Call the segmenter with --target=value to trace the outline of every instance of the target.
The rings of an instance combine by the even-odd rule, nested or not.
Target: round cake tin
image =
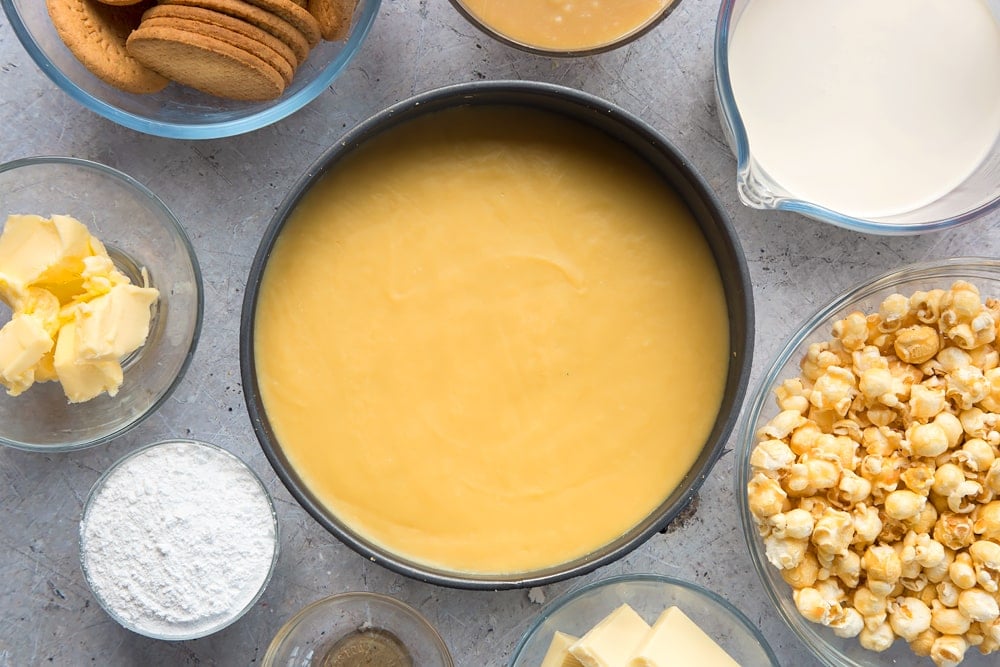
[[[737,236],[715,194],[687,159],[666,138],[629,112],[587,93],[553,84],[524,81],[492,81],[453,85],[421,94],[381,111],[347,133],[303,174],[281,205],[264,234],[248,277],[241,322],[240,357],[245,399],[255,433],[275,471],[298,502],[326,529],[366,558],[399,573],[423,581],[453,587],[490,590],[537,586],[586,573],[620,558],[666,527],[694,496],[722,452],[737,417],[749,377],[754,332],[751,287],[747,266]],[[571,561],[536,571],[482,575],[438,569],[387,551],[341,521],[312,494],[286,456],[271,425],[260,394],[254,352],[254,323],[259,291],[270,253],[288,217],[305,193],[340,160],[374,136],[418,116],[464,105],[507,105],[541,110],[579,121],[623,143],[653,167],[677,191],[699,225],[718,267],[727,300],[730,358],[722,400],[715,423],[699,456],[683,480],[665,500],[629,531],[597,551]]]

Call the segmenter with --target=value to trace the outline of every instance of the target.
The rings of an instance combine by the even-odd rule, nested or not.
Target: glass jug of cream
[[[1000,207],[1000,0],[722,0],[716,34],[716,88],[724,130],[737,158],[739,197],[749,206],[795,211],[840,226],[873,233],[902,234],[945,229]]]

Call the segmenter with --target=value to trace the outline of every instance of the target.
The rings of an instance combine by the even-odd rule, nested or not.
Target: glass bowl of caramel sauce
[[[671,13],[680,0],[630,0],[626,1],[592,0],[585,2],[574,2],[567,0],[511,0],[501,3],[484,0],[451,0],[452,5],[471,24],[494,39],[518,49],[540,55],[566,57],[595,55],[623,47],[649,32]]]

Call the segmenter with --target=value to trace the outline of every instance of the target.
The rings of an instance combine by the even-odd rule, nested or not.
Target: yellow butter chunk
[[[7,218],[0,240],[0,272],[12,287],[23,289],[32,284],[52,290],[57,297],[61,296],[57,291],[71,291],[75,282],[79,283],[83,270],[83,258],[93,254],[90,234],[84,225],[72,217],[56,214],[49,220],[36,215],[12,215]]]
[[[602,620],[569,648],[570,653],[585,667],[626,667],[638,646],[646,637],[651,628],[638,613],[627,604],[623,604]]]
[[[582,667],[582,665],[569,651],[570,646],[579,640],[577,637],[558,631],[554,634],[540,667]]]
[[[700,667],[739,667],[739,665],[695,623],[678,608],[674,606],[665,610],[656,621],[651,631],[636,649],[631,661],[627,663],[628,667],[665,667],[669,665],[696,665]]]
[[[74,403],[87,401],[105,392],[112,396],[116,395],[123,380],[122,368],[117,360],[109,361],[94,361],[82,359],[78,352],[76,324],[70,323],[61,328],[56,346],[54,360],[55,373],[68,399]]]
[[[117,284],[107,293],[78,306],[76,310],[76,352],[79,359],[102,361],[117,360],[141,346],[148,336],[151,306],[158,299],[158,292],[151,288],[143,288],[130,284]]]
[[[54,340],[62,323],[60,316],[61,307],[58,298],[48,291],[37,287],[30,287],[23,291],[23,297],[15,306],[19,313],[35,317]]]
[[[0,381],[7,387],[10,394],[16,396],[31,386],[35,380],[35,367],[43,357],[53,346],[53,339],[46,331],[41,321],[32,315],[16,314],[0,331]]]
[[[106,392],[115,396],[124,378],[119,360],[142,345],[148,336],[152,307],[160,295],[156,289],[132,285],[128,277],[116,269],[103,244],[79,221],[66,215],[54,215],[50,220],[36,215],[12,215],[7,218],[0,239],[0,299],[13,310],[11,320],[0,329],[0,382],[12,396],[20,394],[34,383],[59,380],[70,402],[86,401]]]

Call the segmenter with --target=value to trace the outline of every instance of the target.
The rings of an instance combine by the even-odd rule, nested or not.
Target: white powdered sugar
[[[107,610],[125,626],[142,634],[167,639],[193,638],[214,631],[233,619],[253,601],[269,575],[277,543],[273,511],[265,490],[250,470],[234,456],[213,446],[187,441],[165,442],[140,451],[113,470],[90,500],[80,527],[83,567],[91,588]]]

